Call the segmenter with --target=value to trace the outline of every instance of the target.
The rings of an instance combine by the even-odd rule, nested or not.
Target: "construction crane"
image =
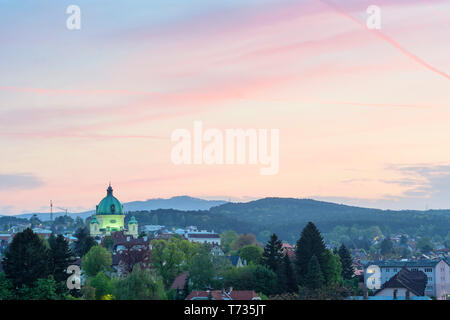
[[[50,202],[50,220],[53,221],[53,204],[51,199]]]
[[[58,209],[66,211],[65,212],[66,217],[68,214],[68,209],[67,208],[57,207]]]

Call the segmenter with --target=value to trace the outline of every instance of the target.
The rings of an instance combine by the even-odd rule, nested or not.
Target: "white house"
[[[186,239],[192,242],[204,243],[208,243],[221,246],[221,240],[219,234],[214,233],[214,231],[210,232],[205,231],[201,231],[199,232],[189,232],[185,234]]]
[[[436,260],[424,260],[410,261],[406,260],[402,261],[382,261],[370,262],[364,266],[364,281],[366,288],[375,289],[379,289],[388,281],[393,277],[404,267],[411,271],[423,271],[427,277],[427,281],[425,289],[425,296],[435,297],[440,300],[450,299],[450,266],[447,260],[441,259]],[[379,268],[375,274],[373,271],[375,266]]]

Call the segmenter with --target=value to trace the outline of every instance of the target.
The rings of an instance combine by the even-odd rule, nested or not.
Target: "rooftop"
[[[427,282],[427,277],[425,273],[421,271],[411,271],[403,267],[400,271],[383,284],[382,287],[375,292],[375,296],[379,292],[386,288],[406,288],[417,296],[425,296],[425,290]]]
[[[422,259],[424,260],[416,260],[400,261],[396,260],[380,261],[376,261],[368,262],[364,264],[364,267],[367,267],[371,265],[376,265],[380,267],[400,267],[398,268],[405,267],[433,267],[437,265],[442,259],[428,260]]]
[[[366,298],[368,299],[366,300],[407,300],[404,296],[394,299],[393,296],[370,296]],[[408,299],[411,300],[431,300],[431,298],[427,296],[412,296]],[[363,296],[352,296],[347,299],[349,300],[365,300]]]

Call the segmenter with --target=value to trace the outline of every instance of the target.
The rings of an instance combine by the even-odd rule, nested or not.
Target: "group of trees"
[[[82,267],[89,278],[84,288],[84,297],[90,299],[145,299],[183,299],[193,290],[217,289],[253,290],[264,296],[291,294],[298,298],[308,299],[313,298],[341,298],[355,289],[351,254],[344,245],[333,251],[326,248],[319,230],[310,222],[302,232],[296,247],[295,256],[292,260],[283,250],[282,243],[274,233],[262,249],[253,235],[246,234],[238,235],[232,231],[222,234],[224,252],[237,254],[248,264],[242,267],[234,267],[226,256],[211,256],[211,245],[192,243],[176,235],[168,240],[152,240],[151,270],[144,268],[137,263],[132,270],[126,277],[118,278],[110,277],[108,269],[110,262],[108,249],[94,247],[84,256]],[[183,290],[173,291],[170,287],[176,277],[186,271],[189,277]]]
[[[323,294],[329,294],[332,296],[339,291],[338,288],[346,288],[346,284],[349,289],[357,289],[353,280],[353,286],[348,286],[353,279],[354,273],[351,255],[343,243],[339,249],[331,250],[327,249],[319,231],[313,223],[309,222],[303,230],[296,246],[295,255],[295,269],[297,278],[297,282],[301,289],[301,293],[306,297],[323,297]]]
[[[4,273],[0,275],[0,299],[56,299],[61,298],[67,293],[66,280],[67,279],[66,268],[73,263],[73,256],[68,244],[62,235],[56,236],[52,234],[47,241],[40,237],[29,228],[15,235],[5,253],[2,262]]]
[[[345,288],[352,288],[353,274],[352,259],[347,248],[343,245],[333,251],[326,248],[322,236],[314,224],[310,222],[302,231],[295,250],[295,258],[288,255],[283,249],[283,244],[276,234],[272,234],[264,246],[257,242],[253,234],[237,234],[233,231],[222,233],[223,249],[227,255],[238,255],[247,264],[242,267],[233,267],[228,256],[212,256],[211,245],[188,242],[180,236],[174,236],[167,240],[154,239],[151,243],[151,251],[146,252],[149,264],[143,263],[144,259],[132,260],[123,275],[118,277],[112,268],[111,239],[105,239],[104,246],[99,245],[89,234],[86,228],[80,228],[76,233],[77,240],[73,244],[73,252],[62,235],[51,235],[47,241],[29,229],[17,234],[6,250],[3,260],[4,273],[0,273],[0,299],[183,299],[191,290],[220,289],[232,287],[236,290],[253,290],[264,296],[290,294],[299,298],[307,298],[330,297],[337,292],[345,294]],[[82,257],[81,269],[83,276],[82,289],[68,291],[66,284],[68,274],[66,274],[67,267],[73,263],[76,257]],[[175,278],[185,272],[189,275],[184,290],[175,291],[170,288]]]
[[[92,300],[132,300],[165,299],[166,295],[161,277],[155,271],[143,268],[138,262],[132,267],[132,271],[121,277],[116,277],[111,267],[112,261],[112,255],[110,251],[102,246],[96,245],[91,248],[82,259],[82,269],[86,276],[86,280],[81,291],[82,295],[81,299]]]
[[[45,223],[50,224],[50,226],[52,231],[56,233],[57,232],[63,232],[69,230],[77,230],[84,227],[85,223],[81,217],[76,217],[74,220],[71,216],[67,215],[57,216],[53,221],[47,222]]]
[[[256,244],[245,245],[236,252],[247,261],[248,266],[232,269],[225,273],[223,285],[243,290],[251,289],[269,296],[278,295],[294,294],[298,298],[338,298],[357,290],[357,281],[354,277],[354,270],[350,253],[344,244],[334,250],[327,249],[320,233],[314,224],[309,222],[303,230],[296,246],[295,257],[291,258],[283,249],[282,242],[275,233],[271,235],[263,250]],[[222,241],[225,241],[225,248],[232,252],[233,244],[236,244],[239,237],[231,232],[221,234]]]

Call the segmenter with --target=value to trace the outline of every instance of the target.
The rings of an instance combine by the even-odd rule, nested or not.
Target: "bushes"
[[[267,295],[270,295],[276,293],[277,287],[277,277],[275,273],[264,266],[260,265],[251,265],[239,268],[234,268],[226,273],[224,279],[224,283],[225,287],[231,287],[236,290],[253,290],[257,292],[261,292]]]

